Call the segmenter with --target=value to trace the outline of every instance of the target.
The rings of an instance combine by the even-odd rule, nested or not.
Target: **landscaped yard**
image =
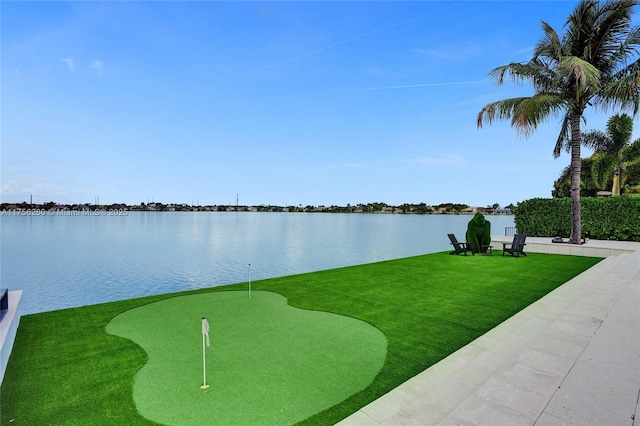
[[[449,256],[446,252],[429,255],[253,282],[253,290],[277,293],[287,298],[289,304],[298,308],[334,313],[358,319],[375,327],[386,336],[387,350],[385,362],[372,383],[344,400],[304,420],[300,424],[333,424],[460,348],[600,260],[593,258],[536,254],[518,258],[495,256]],[[155,424],[141,416],[134,400],[134,380],[150,357],[142,348],[131,341],[108,333],[124,312],[151,312],[131,308],[164,306],[151,302],[170,303],[167,298],[232,290],[246,290],[247,283],[117,302],[31,315],[22,317],[16,341],[0,393],[1,424],[134,425]],[[172,314],[170,310],[156,309],[157,328],[171,328]],[[295,346],[280,344],[282,352],[295,350]],[[296,408],[294,395],[287,405],[286,409]],[[227,314],[230,324],[234,324],[234,309]],[[225,424],[210,417],[204,423]],[[261,409],[255,406],[245,406],[246,410]],[[183,311],[198,303],[183,305]],[[283,354],[271,353],[275,360]],[[212,337],[212,349],[218,343]]]

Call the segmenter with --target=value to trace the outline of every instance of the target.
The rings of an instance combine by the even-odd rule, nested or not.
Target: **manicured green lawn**
[[[372,384],[343,401],[305,420],[301,424],[333,424],[460,348],[600,260],[595,258],[534,254],[520,258],[493,256],[450,256],[444,252],[423,256],[253,282],[254,291],[269,291],[284,295],[291,306],[341,314],[365,321],[379,329],[387,338],[387,359]],[[133,399],[134,377],[149,359],[146,352],[132,341],[106,333],[107,324],[119,314],[136,307],[176,296],[171,294],[31,315],[22,317],[16,341],[0,392],[0,420],[3,425],[38,424],[93,425],[140,425],[155,424],[139,414]],[[178,294],[183,295],[243,289],[247,287],[246,283]],[[171,318],[157,318],[161,323]]]

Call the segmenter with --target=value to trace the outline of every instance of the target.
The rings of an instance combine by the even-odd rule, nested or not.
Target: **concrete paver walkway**
[[[551,239],[527,238],[526,251],[607,256],[602,262],[581,274],[461,349],[340,422],[341,426],[408,425],[567,425],[582,424],[605,425],[640,425],[638,402],[640,394],[640,243],[590,240],[586,245],[550,244]],[[501,255],[501,242],[511,242],[512,237],[494,237],[494,255]]]

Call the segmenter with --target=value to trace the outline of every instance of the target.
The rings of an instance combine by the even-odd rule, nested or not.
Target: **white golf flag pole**
[[[200,388],[205,389],[209,387],[206,380],[206,357],[205,344],[207,348],[210,346],[209,331],[209,324],[206,318],[202,316],[202,326],[203,342],[202,346],[203,360],[203,384]]]
[[[249,290],[248,293],[248,297],[251,298],[251,265],[249,262],[248,267],[248,286]]]

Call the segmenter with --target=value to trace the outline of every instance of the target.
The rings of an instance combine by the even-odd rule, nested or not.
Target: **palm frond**
[[[598,93],[593,100],[593,104],[605,111],[611,108],[618,108],[627,111],[632,111],[635,116],[640,110],[640,64],[636,62],[633,65],[634,70],[624,77],[616,79],[611,79]]]
[[[602,69],[604,75],[611,75],[615,78],[617,74],[618,78],[629,74],[629,70],[632,70],[638,66],[633,66],[634,61],[637,64],[637,59],[640,55],[640,27],[634,27],[629,30],[626,38],[620,42],[618,48],[612,53],[608,59],[609,67]],[[632,65],[627,65],[631,62]]]
[[[594,183],[598,189],[604,189],[609,179],[613,173],[615,168],[616,162],[614,156],[607,154],[603,154],[592,157],[592,161],[592,170],[591,168],[592,178]]]
[[[563,111],[566,107],[564,100],[555,94],[538,94],[528,97],[512,98],[487,104],[480,112],[478,116],[477,123],[478,128],[481,128],[485,122],[489,124],[499,120],[510,120],[511,124],[519,134],[528,137],[533,133],[540,123],[549,117]]]
[[[563,57],[561,40],[556,31],[546,22],[542,20],[541,25],[544,35],[537,43],[534,50],[534,59],[541,57],[551,58],[556,60],[562,56]]]
[[[565,114],[562,121],[561,128],[559,135],[554,148],[553,155],[554,158],[558,158],[560,155],[563,148],[568,152],[570,151],[570,114]]]
[[[628,145],[631,140],[633,129],[633,120],[628,114],[617,114],[611,117],[610,117],[607,123],[607,133],[609,134],[611,141],[610,152],[619,156],[621,150]]]
[[[527,64],[532,75],[531,79],[533,83],[534,88],[537,92],[554,93],[560,93],[562,87],[557,83],[563,79],[558,74],[558,70],[557,61],[547,58],[538,57],[533,59]]]
[[[491,79],[496,81],[499,85],[503,84],[506,77],[511,76],[512,83],[520,85],[525,81],[530,80],[537,75],[537,69],[529,63],[522,63],[515,62],[498,67],[489,72],[489,76]]]
[[[491,124],[496,121],[506,120],[511,118],[516,105],[526,99],[524,96],[519,98],[512,98],[494,102],[485,105],[479,113],[477,119],[477,127],[481,129],[484,123]]]
[[[580,1],[580,2],[569,16],[565,24],[566,31],[562,39],[564,56],[574,56],[583,57],[589,49],[588,44],[588,39],[585,35],[585,29],[590,28],[594,28],[594,24],[598,13],[598,2],[594,0]]]
[[[600,88],[601,82],[601,74],[599,70],[587,61],[575,56],[568,56],[560,58],[559,65],[563,72],[558,73],[559,78],[567,76],[575,83],[576,96],[582,96],[588,89],[597,90]]]
[[[596,13],[596,18],[592,25],[591,30],[593,34],[588,40],[588,50],[585,51],[585,58],[600,69],[604,71],[609,67],[613,65],[612,57],[616,56],[620,48],[630,29],[632,9],[636,2],[635,0],[617,0],[604,3],[598,3],[598,9]]]
[[[624,148],[622,152],[622,157],[623,161],[627,162],[631,162],[640,161],[640,138]]]
[[[591,131],[584,132],[581,134],[582,140],[582,144],[587,147],[594,149],[596,151],[609,151],[608,143],[609,139],[605,133],[596,129]]]
[[[603,75],[603,81],[605,85],[609,84],[614,81],[633,76],[637,79],[640,72],[640,59],[634,57],[634,60],[624,66],[617,69],[615,73],[607,75]]]

